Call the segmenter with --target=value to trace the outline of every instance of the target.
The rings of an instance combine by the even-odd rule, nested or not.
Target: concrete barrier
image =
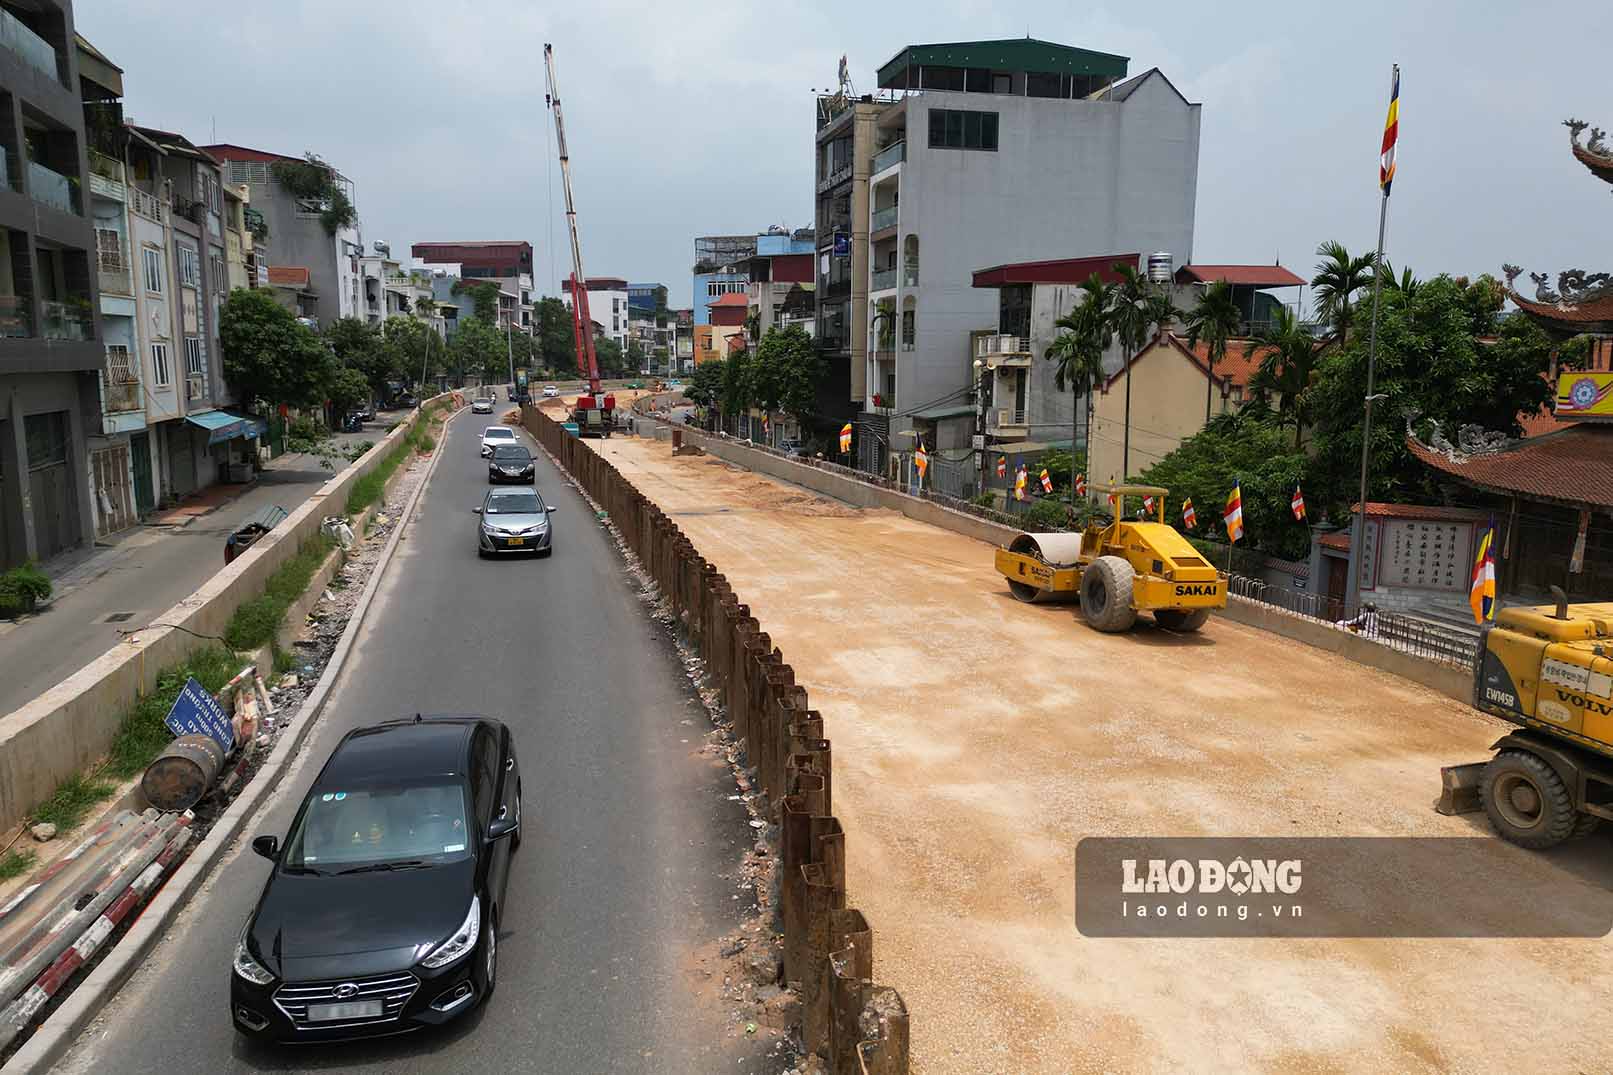
[[[1342,656],[1355,662],[1403,677],[1466,704],[1472,704],[1474,686],[1473,671],[1401,652],[1327,623],[1238,595],[1229,595],[1227,607],[1217,613],[1233,621],[1272,632]]]
[[[63,780],[94,763],[107,752],[128,709],[155,686],[158,675],[196,650],[219,640],[238,606],[262,593],[269,576],[317,532],[325,515],[346,514],[346,499],[354,483],[375,469],[409,432],[423,411],[417,409],[355,462],[332,478],[276,527],[178,604],[151,619],[153,626],[135,634],[54,687],[0,719],[0,830],[18,823]],[[454,395],[450,393],[428,400],[426,405]]]
[[[796,682],[795,672],[713,564],[701,557],[679,527],[600,455],[534,406],[522,408],[523,424],[606,513],[660,591],[693,648],[705,663],[710,683],[720,691],[759,790],[766,795],[766,813],[781,829],[780,913],[783,921],[785,978],[801,990],[805,1045],[825,1060],[832,1075],[908,1075],[908,1013],[895,991],[873,983],[873,932],[861,914],[845,905],[845,833],[832,811],[831,749],[821,713],[810,708],[806,689]]]

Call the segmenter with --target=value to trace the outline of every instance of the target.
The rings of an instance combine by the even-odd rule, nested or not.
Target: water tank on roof
[[[1156,284],[1166,284],[1172,279],[1173,255],[1168,252],[1157,252],[1148,255],[1146,273],[1149,281]]]
[[[373,241],[372,246],[374,251],[384,257],[390,257],[390,248],[389,243],[382,241]]]

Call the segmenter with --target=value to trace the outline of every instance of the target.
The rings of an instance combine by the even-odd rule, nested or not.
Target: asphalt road
[[[707,724],[672,647],[646,615],[614,546],[582,499],[540,454],[537,485],[555,512],[555,551],[549,559],[480,561],[474,553],[475,507],[487,484],[476,444],[489,418],[465,413],[451,422],[438,466],[383,581],[324,715],[280,788],[134,977],[58,1068],[74,1072],[202,1073],[331,1069],[397,1072],[753,1072],[769,1070],[764,1041],[734,1036],[728,1009],[696,995],[690,955],[734,927],[751,902],[736,896],[736,868],[751,835],[727,771],[698,753]],[[245,845],[257,833],[285,833],[296,804],[340,735],[353,727],[416,712],[488,712],[512,725],[523,773],[526,840],[513,862],[506,918],[500,925],[499,985],[491,1003],[441,1031],[345,1045],[266,1048],[238,1040],[228,1016],[227,982],[234,942],[270,868]]]
[[[46,613],[12,623],[0,621],[0,716],[24,705],[119,644],[118,629],[143,626],[186,597],[224,566],[225,539],[245,520],[271,504],[292,512],[336,474],[313,455],[285,456],[263,472],[257,485],[235,500],[179,529],[138,526],[115,537],[108,547],[95,547],[84,561],[67,570],[68,590],[58,583],[58,597]],[[333,439],[336,445],[381,439],[398,414],[387,414],[360,434],[342,434]],[[108,615],[129,615],[109,624]]]

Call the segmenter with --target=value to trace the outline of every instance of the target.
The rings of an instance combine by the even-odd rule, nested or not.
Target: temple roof
[[[1574,156],[1598,178],[1613,185],[1613,155],[1598,154],[1581,146],[1576,142],[1573,146]]]
[[[1509,289],[1508,296],[1524,313],[1565,333],[1574,334],[1585,332],[1613,333],[1613,289],[1608,289],[1599,294],[1577,301],[1573,299],[1547,302],[1526,299]]]
[[[1499,494],[1601,511],[1613,510],[1613,427],[1588,424],[1576,424],[1558,431],[1512,443],[1497,451],[1466,454],[1435,449],[1408,435],[1406,446],[1419,461],[1472,487]]]

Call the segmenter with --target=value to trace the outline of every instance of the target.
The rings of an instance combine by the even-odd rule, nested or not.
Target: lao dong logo
[[[1204,895],[1297,894],[1302,884],[1300,860],[1255,859],[1251,862],[1240,857],[1228,862],[1212,859],[1150,859],[1143,863],[1136,859],[1122,859],[1122,892],[1126,894],[1195,894]]]

